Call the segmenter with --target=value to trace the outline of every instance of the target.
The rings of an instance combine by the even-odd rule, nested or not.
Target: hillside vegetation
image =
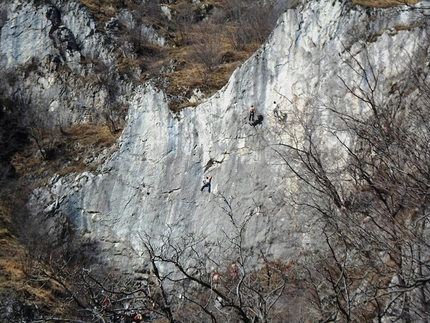
[[[116,33],[119,47],[131,46],[133,52],[120,58],[118,66],[120,73],[130,78],[135,82],[141,82],[156,78],[158,86],[162,87],[171,97],[171,108],[177,109],[190,104],[186,99],[190,97],[193,90],[198,89],[208,96],[225,84],[234,69],[252,54],[262,43],[272,31],[281,12],[297,4],[295,0],[278,1],[212,0],[191,2],[183,0],[171,1],[152,1],[148,2],[103,0],[98,1],[80,0],[90,10],[97,22],[101,32],[105,32],[104,26],[122,11],[126,10],[131,13],[133,21],[121,19]],[[148,26],[165,40],[164,45],[157,44],[142,26]],[[142,72],[136,74],[136,70]]]
[[[352,0],[353,4],[354,4],[371,7],[378,7],[383,8],[398,5],[412,5],[417,3],[421,1],[422,0]]]

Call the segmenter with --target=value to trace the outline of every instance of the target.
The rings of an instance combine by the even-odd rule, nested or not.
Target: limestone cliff
[[[281,16],[273,33],[266,43],[234,73],[226,86],[206,102],[195,108],[187,108],[175,114],[168,110],[166,95],[150,85],[142,86],[130,93],[130,108],[127,118],[127,125],[119,141],[119,150],[101,166],[98,173],[73,174],[62,178],[53,178],[50,184],[35,191],[30,205],[36,214],[42,215],[56,209],[48,223],[65,217],[76,226],[76,234],[86,242],[97,241],[101,253],[107,255],[110,263],[137,270],[141,262],[142,245],[138,233],[149,233],[155,237],[162,235],[169,226],[177,236],[190,234],[205,235],[212,244],[222,239],[229,228],[229,222],[222,210],[225,198],[232,203],[236,216],[243,217],[251,212],[255,214],[246,230],[246,243],[257,251],[261,249],[273,258],[293,258],[303,249],[316,248],[320,243],[318,231],[309,227],[309,218],[287,197],[293,192],[298,193],[299,185],[272,147],[288,139],[286,134],[299,128],[292,122],[294,114],[312,109],[317,122],[329,126],[331,122],[323,108],[331,104],[347,106],[350,111],[360,110],[360,104],[348,92],[339,78],[353,82],[358,77],[345,62],[353,55],[358,58],[366,43],[367,58],[378,68],[381,84],[399,79],[408,67],[403,65],[404,58],[423,50],[424,17],[421,11],[404,9],[365,10],[334,2],[317,1],[295,10],[290,10]],[[335,169],[341,162],[337,147],[326,141],[327,152],[325,164]],[[255,126],[247,122],[249,105],[255,105],[263,120]],[[213,177],[211,194],[200,191],[203,176],[210,173]],[[283,119],[274,115],[273,101],[278,103]],[[410,28],[397,28],[406,25]]]
[[[118,142],[118,150],[100,166],[97,172],[57,176],[33,192],[29,205],[35,217],[46,223],[46,231],[56,243],[65,238],[56,234],[64,223],[72,224],[74,237],[84,244],[97,243],[98,257],[110,265],[134,274],[142,271],[143,237],[147,234],[156,241],[169,231],[176,238],[192,235],[204,238],[208,249],[221,254],[224,259],[237,259],[235,251],[223,250],[234,230],[227,208],[239,224],[251,215],[245,230],[243,245],[257,255],[261,250],[267,257],[289,261],[304,252],[318,252],[323,242],[318,225],[313,222],[312,214],[297,201],[307,198],[304,187],[287,166],[277,148],[279,144],[288,144],[303,137],[304,130],[298,119],[312,119],[319,143],[326,150],[321,160],[330,175],[345,165],[345,151],[341,144],[353,144],[355,139],[340,130],[334,135],[331,129],[339,129],[341,124],[328,113],[334,107],[350,114],[362,115],[368,113],[368,107],[347,89],[363,83],[363,77],[353,69],[350,62],[356,60],[378,75],[377,96],[388,96],[392,85],[400,82],[409,69],[409,57],[419,56],[424,74],[428,74],[428,27],[426,20],[430,13],[424,2],[413,7],[402,6],[388,9],[365,9],[340,1],[311,1],[304,5],[286,12],[279,18],[275,29],[265,44],[232,75],[228,83],[204,103],[175,112],[169,111],[167,95],[151,84],[140,85],[123,95],[130,105],[124,130]],[[21,24],[31,21],[26,33],[13,33],[17,27],[6,25],[2,30],[1,54],[3,64],[13,67],[33,57],[46,58],[53,47],[48,32],[45,38],[32,43],[33,52],[23,51],[20,46],[32,38],[31,30],[56,27],[52,22],[38,23],[37,19],[24,20]],[[91,22],[84,17],[75,17],[71,8],[69,14],[62,18],[68,29],[81,28],[72,33],[90,48],[98,42],[91,33]],[[55,45],[59,58],[74,62],[75,55],[86,55],[73,47],[73,37],[69,37],[69,48]],[[200,191],[203,175],[212,174],[212,192]],[[249,105],[255,105],[260,120],[253,123],[248,122]],[[70,95],[86,100],[89,88],[80,93],[75,92]],[[54,82],[40,95],[49,96],[51,90],[61,83]],[[109,60],[108,47],[102,47],[98,50]],[[51,96],[52,104],[61,109],[58,99]]]

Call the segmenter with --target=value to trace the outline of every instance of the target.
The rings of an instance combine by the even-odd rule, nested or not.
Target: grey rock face
[[[321,241],[317,229],[311,226],[311,216],[293,204],[293,197],[300,195],[302,188],[275,150],[277,144],[290,142],[293,134],[297,139],[302,135],[300,126],[293,121],[300,114],[313,119],[319,126],[320,144],[327,148],[324,162],[333,173],[342,163],[343,153],[339,143],[325,130],[335,125],[325,108],[331,105],[345,107],[347,112],[366,113],[365,106],[349,94],[341,80],[351,84],[361,81],[345,62],[353,56],[360,60],[365,50],[370,65],[377,66],[381,85],[400,79],[405,70],[404,58],[421,50],[423,34],[422,13],[418,10],[362,10],[348,8],[338,2],[315,1],[302,8],[290,10],[281,16],[271,37],[251,58],[235,71],[227,85],[206,102],[195,108],[187,108],[178,113],[169,112],[166,98],[163,93],[148,85],[136,89],[131,95],[127,125],[118,143],[119,149],[100,169],[98,174],[87,173],[70,175],[64,178],[54,178],[48,187],[37,189],[30,204],[36,214],[45,214],[55,209],[47,227],[51,229],[65,218],[75,226],[81,241],[97,241],[102,257],[107,256],[110,264],[131,271],[138,271],[141,265],[142,243],[139,234],[148,233],[154,238],[159,237],[170,228],[176,236],[191,234],[205,236],[209,244],[220,245],[232,229],[228,216],[223,211],[226,199],[231,205],[234,215],[238,221],[253,213],[245,232],[245,245],[257,251],[262,250],[270,257],[287,260],[295,257],[303,250],[318,250]],[[247,122],[249,105],[254,105],[262,120],[254,125]],[[212,174],[212,192],[201,192],[202,179],[205,174]],[[8,54],[8,62],[25,60],[25,54],[18,53],[17,47],[8,46],[15,49]],[[66,43],[75,43],[65,29]],[[396,28],[400,24],[414,26],[407,30]],[[48,36],[38,41],[47,43],[52,41]],[[48,27],[29,26],[30,31]],[[78,19],[71,16],[62,20]],[[368,35],[374,35],[370,43]],[[40,57],[48,54],[40,51]],[[9,39],[14,35],[3,35]]]
[[[14,1],[9,5],[8,20],[2,29],[2,41],[0,48],[2,55],[1,62],[3,67],[16,67],[29,61],[34,57],[41,60],[48,55],[61,54],[67,63],[72,59],[78,51],[82,56],[94,58],[95,54],[107,62],[112,59],[108,54],[109,48],[100,46],[103,41],[102,36],[96,32],[96,25],[85,8],[76,1],[65,2],[61,1],[55,1],[50,5],[35,5],[31,2]]]
[[[305,202],[310,195],[289,169],[277,151],[280,143],[289,144],[295,139],[300,142],[305,130],[300,122],[311,119],[319,146],[324,147],[322,160],[330,176],[337,173],[345,163],[345,152],[338,139],[353,146],[354,140],[340,130],[334,135],[330,130],[339,128],[338,121],[328,112],[331,107],[358,115],[366,115],[368,108],[347,91],[346,86],[353,88],[363,79],[347,65],[354,58],[367,67],[373,66],[378,76],[378,95],[389,95],[391,85],[402,79],[408,70],[408,57],[422,57],[424,74],[428,74],[428,27],[419,4],[413,11],[405,7],[383,10],[367,10],[351,9],[337,1],[311,1],[305,7],[287,11],[279,18],[276,28],[265,44],[233,74],[227,85],[203,104],[174,113],[169,110],[166,95],[149,84],[136,88],[131,84],[118,84],[128,90],[123,99],[130,104],[126,127],[117,144],[118,150],[95,172],[53,177],[49,183],[33,192],[29,205],[36,219],[45,229],[40,235],[50,237],[54,245],[76,240],[81,245],[96,246],[91,251],[110,266],[138,275],[145,271],[143,239],[146,233],[161,245],[163,235],[170,231],[174,239],[192,235],[205,240],[205,252],[224,261],[237,259],[236,251],[227,249],[236,232],[231,217],[240,225],[246,221],[243,245],[251,254],[262,252],[268,257],[288,262],[304,252],[317,253],[323,244],[321,233],[308,209],[301,208],[296,201]],[[101,84],[80,83],[80,77],[90,73],[80,63],[82,57],[100,59],[107,64],[114,63],[108,46],[96,31],[93,21],[73,2],[53,2],[57,6],[35,6],[17,1],[11,6],[8,23],[1,29],[0,62],[4,68],[17,68],[35,58],[43,73],[31,75],[26,81],[25,90],[42,102],[51,114],[67,122],[82,121],[94,114],[94,110],[86,112],[87,107],[101,108],[106,100],[106,92]],[[74,72],[66,75],[56,73],[58,59]],[[212,175],[211,192],[201,190],[203,176]],[[256,123],[248,122],[250,104],[257,108]]]
[[[0,319],[5,322],[9,321],[22,322],[29,322],[33,321],[38,312],[37,306],[31,306],[15,300],[4,298],[0,299],[0,305],[3,311],[0,315]]]
[[[94,70],[100,66],[106,69],[104,76],[109,74],[111,79],[115,79],[114,69],[108,67],[116,64],[112,48],[104,36],[96,30],[96,26],[89,13],[78,1],[54,1],[49,4],[41,4],[37,5],[32,2],[25,2],[17,0],[8,4],[8,18],[1,30],[0,57],[0,63],[4,72],[10,70],[22,81],[17,89],[6,77],[3,87],[6,94],[30,104],[34,110],[46,120],[46,125],[56,126],[60,125],[65,126],[90,120],[97,120],[103,112],[108,100],[107,82],[95,76]],[[119,97],[124,91],[125,84],[119,80],[115,83]]]

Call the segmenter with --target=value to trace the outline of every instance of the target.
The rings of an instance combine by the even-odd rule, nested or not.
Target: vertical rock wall
[[[8,3],[0,4],[3,8],[7,8],[7,20],[1,30],[0,55],[3,83],[2,88],[6,95],[30,107],[46,120],[46,125],[57,125],[68,126],[77,122],[96,121],[108,101],[108,92],[106,85],[107,74],[112,72],[108,67],[116,64],[112,46],[106,41],[107,35],[103,35],[96,30],[96,25],[86,8],[80,5],[78,1],[62,1],[40,2],[15,0]],[[96,65],[106,67],[103,80],[96,76],[94,72]],[[119,81],[116,85],[118,94],[125,85]],[[8,71],[14,75],[14,79],[8,78]],[[19,82],[19,88],[15,83]]]
[[[239,222],[249,214],[254,214],[245,231],[245,244],[257,252],[262,251],[274,258],[290,259],[295,257],[303,250],[317,250],[321,243],[318,229],[312,226],[311,216],[293,203],[292,196],[299,196],[302,188],[275,150],[277,143],[288,143],[292,134],[300,138],[302,129],[294,121],[299,114],[312,118],[318,129],[321,144],[327,148],[324,163],[332,172],[344,162],[341,148],[326,130],[337,123],[327,115],[327,107],[334,106],[358,113],[366,113],[365,107],[347,92],[341,80],[353,85],[361,79],[345,62],[353,56],[359,59],[365,56],[378,71],[382,93],[387,93],[383,85],[401,78],[406,68],[405,58],[423,50],[422,40],[427,31],[421,11],[404,8],[381,10],[352,9],[338,1],[314,1],[302,8],[288,11],[281,16],[273,33],[266,43],[233,74],[228,84],[206,102],[195,108],[187,108],[178,113],[169,112],[165,95],[149,85],[136,89],[132,95],[127,125],[119,141],[119,150],[102,166],[97,174],[74,174],[64,178],[55,178],[49,186],[35,191],[31,205],[35,213],[44,214],[49,210],[56,209],[49,221],[53,223],[62,218],[66,218],[76,225],[77,233],[84,242],[96,241],[100,252],[111,264],[133,272],[142,267],[142,234],[147,233],[157,239],[170,228],[175,236],[193,234],[206,237],[209,245],[222,245],[232,228],[231,223],[223,210],[225,199],[231,204],[235,216]],[[263,118],[261,124],[251,125],[247,122],[248,110],[252,103]],[[201,192],[202,177],[209,173],[213,176],[211,193]],[[273,101],[278,102],[280,117],[276,117],[273,110]],[[396,28],[404,24],[411,28]],[[345,143],[353,138],[344,137]]]

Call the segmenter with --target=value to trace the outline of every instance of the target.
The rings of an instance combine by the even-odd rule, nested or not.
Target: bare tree
[[[215,71],[221,62],[222,55],[221,40],[221,36],[218,31],[217,27],[211,24],[205,24],[199,28],[205,29],[205,33],[200,33],[204,36],[197,40],[193,47],[191,54],[193,60],[203,65],[206,73],[210,73]]]
[[[228,22],[229,27],[225,29],[225,34],[233,49],[238,50],[244,50],[246,45],[254,43],[261,43],[265,41],[273,29],[282,11],[292,6],[289,1],[280,6],[279,1],[269,1],[259,2],[239,1],[227,0],[223,8],[224,16],[224,23]]]
[[[414,321],[429,316],[426,306],[429,295],[430,268],[426,260],[430,251],[428,242],[429,186],[430,179],[428,170],[430,130],[428,116],[429,100],[426,74],[411,63],[403,81],[393,82],[387,93],[377,68],[371,64],[365,47],[361,57],[352,56],[345,62],[358,77],[358,82],[339,78],[352,97],[358,99],[366,113],[354,114],[340,106],[330,105],[323,110],[338,122],[337,128],[317,124],[319,109],[295,117],[301,135],[292,137],[289,143],[282,144],[275,149],[288,167],[306,188],[307,197],[295,202],[314,212],[325,240],[327,252],[319,259],[309,257],[305,266],[307,274],[306,279],[313,293],[319,318],[323,321],[365,321],[386,318]],[[329,137],[336,142],[345,163],[334,168],[327,158],[327,147],[323,143]]]
[[[176,42],[175,40],[177,46],[182,46],[190,44],[192,38],[191,34],[191,29],[194,22],[194,13],[193,8],[191,3],[181,3],[178,7],[177,11],[173,14],[172,18],[172,22],[173,28],[177,33]]]
[[[287,273],[292,265],[268,259],[261,251],[260,255],[256,255],[244,244],[244,235],[249,221],[254,215],[252,211],[242,216],[236,215],[231,201],[223,197],[223,211],[230,223],[231,229],[224,231],[228,246],[220,246],[208,245],[207,237],[198,237],[191,235],[175,239],[171,231],[164,237],[160,247],[156,248],[150,236],[141,237],[150,255],[153,270],[158,278],[163,293],[171,297],[163,297],[162,307],[171,309],[177,319],[185,318],[189,321],[202,321],[202,315],[212,322],[277,322],[276,317],[281,322],[287,315],[288,310],[285,306],[284,292],[287,285]],[[169,322],[175,322],[169,315]],[[235,255],[234,260],[229,255]]]
[[[269,258],[261,251],[256,255],[244,240],[248,225],[255,215],[250,209],[245,214],[237,213],[232,201],[221,196],[222,205],[221,212],[225,215],[226,225],[224,230],[226,243],[217,245],[209,241],[206,236],[197,236],[193,234],[177,235],[170,229],[160,238],[147,234],[140,236],[143,246],[141,276],[139,280],[118,273],[100,265],[88,265],[72,245],[52,248],[47,252],[39,252],[27,259],[25,267],[31,284],[42,285],[55,283],[61,293],[63,301],[72,304],[77,317],[94,322],[119,322],[121,317],[126,321],[138,316],[143,320],[164,319],[170,322],[267,322],[285,322],[285,318],[294,317],[292,310],[286,306],[288,296],[285,291],[293,289],[288,277],[292,271],[292,264]]]

